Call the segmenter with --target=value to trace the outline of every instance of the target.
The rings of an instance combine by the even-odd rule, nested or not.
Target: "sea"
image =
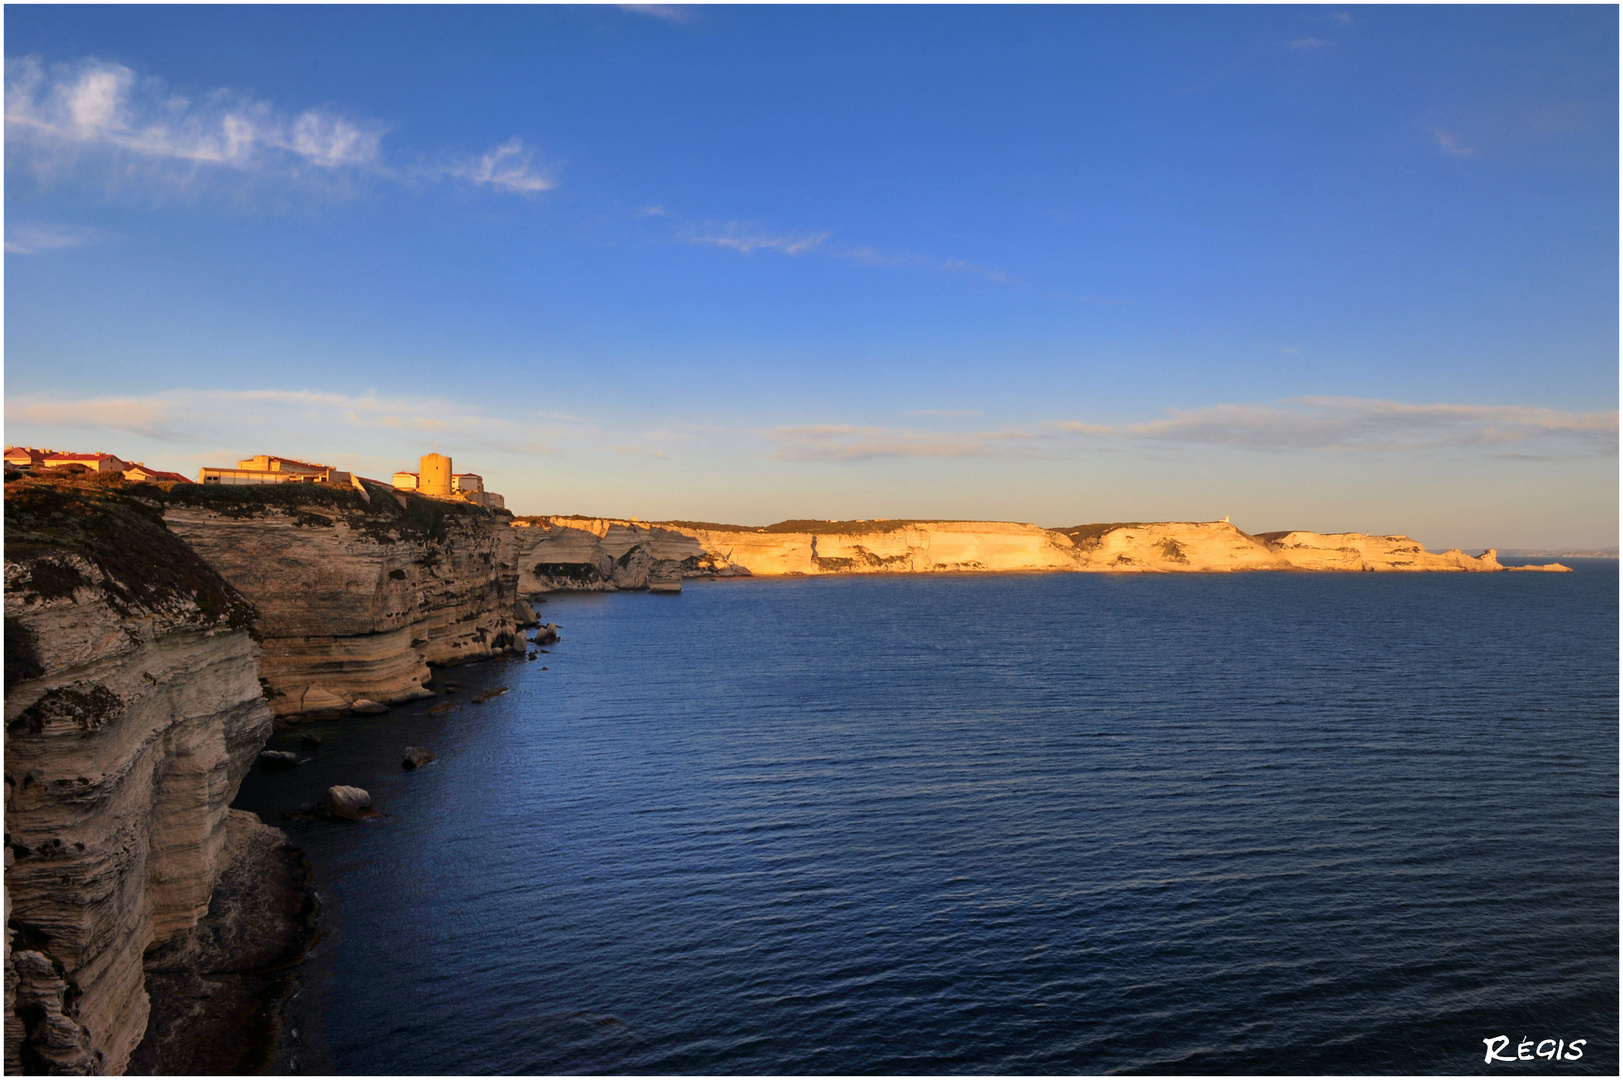
[[[287,1011],[286,1072],[359,1074],[685,1074],[1460,1073],[1617,1074],[1619,1063],[1619,584],[1616,560],[1571,560],[1575,573],[864,576],[689,582],[682,592],[552,595],[537,610],[562,636],[535,659],[448,668],[455,695],[277,735],[271,747],[297,750],[304,731],[324,739],[299,770],[249,774],[235,803],[286,829],[310,861],[323,927]],[[338,783],[365,787],[384,816],[362,824],[281,818]],[[400,766],[405,746],[429,747],[438,760],[414,772]]]

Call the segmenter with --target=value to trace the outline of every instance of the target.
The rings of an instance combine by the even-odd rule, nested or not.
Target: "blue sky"
[[[1405,531],[1431,546],[1615,545],[1618,527],[1618,27],[1615,7],[907,8],[178,8],[6,8],[5,393],[8,442],[114,452],[184,472],[262,452],[309,457],[383,477],[437,446],[525,511],[764,523],[788,517],[941,517],[1077,522],[1232,517],[1242,528]]]

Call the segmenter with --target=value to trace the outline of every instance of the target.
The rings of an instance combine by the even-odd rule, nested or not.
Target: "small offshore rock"
[[[357,699],[348,707],[351,713],[359,715],[380,715],[388,712],[388,706],[369,699]]]
[[[509,691],[508,687],[502,686],[498,687],[489,688],[481,692],[472,699],[473,703],[477,704],[481,704]]]
[[[418,747],[406,747],[401,766],[408,771],[416,769],[430,762],[436,760],[436,756],[426,748]]]
[[[269,772],[289,770],[294,768],[302,763],[300,758],[291,752],[281,751],[261,751],[256,760],[261,770]]]
[[[528,654],[527,660],[533,661],[538,658],[538,653],[532,650]]]
[[[533,640],[536,645],[543,645],[554,643],[560,640],[558,624],[553,623],[547,623],[536,630]]]
[[[319,808],[322,813],[328,816],[350,820],[357,820],[376,814],[372,809],[370,794],[363,789],[345,785],[331,786]]]
[[[322,744],[323,740],[321,736],[312,734],[304,734],[301,739],[301,748],[311,750],[318,748]]]
[[[422,688],[431,691],[438,689],[440,685],[438,681],[432,678],[422,683]]]
[[[448,702],[431,707],[428,711],[428,715],[438,715],[448,712],[457,708],[457,704]]]

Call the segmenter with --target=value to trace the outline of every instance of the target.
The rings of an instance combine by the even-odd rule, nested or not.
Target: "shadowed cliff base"
[[[151,1010],[145,1036],[130,1060],[130,1075],[180,1075],[263,1074],[274,1067],[283,1038],[282,1006],[296,987],[296,967],[316,937],[316,904],[309,890],[309,870],[301,854],[280,830],[264,825],[250,812],[233,810],[228,817],[227,864],[219,879],[206,914],[193,928],[148,952],[144,963]]]

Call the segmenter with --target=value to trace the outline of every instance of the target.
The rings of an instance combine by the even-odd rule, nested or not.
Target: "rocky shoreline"
[[[207,913],[189,930],[147,952],[144,964],[151,1011],[144,1037],[131,1058],[128,1073],[140,1075],[225,1075],[262,1074],[272,1071],[283,1049],[282,1008],[297,986],[297,966],[317,939],[317,904],[310,887],[310,871],[301,853],[280,830],[265,824],[250,812],[233,810],[227,820],[226,864],[217,882]]]
[[[521,626],[535,619],[517,600],[509,515],[383,489],[331,490],[312,485],[218,489],[42,475],[6,483],[6,1070],[116,1075],[133,1069],[208,1073],[270,1067],[280,1042],[276,1017],[312,928],[308,892],[282,832],[229,808],[274,727],[308,715],[429,696],[430,667],[526,653]]]

